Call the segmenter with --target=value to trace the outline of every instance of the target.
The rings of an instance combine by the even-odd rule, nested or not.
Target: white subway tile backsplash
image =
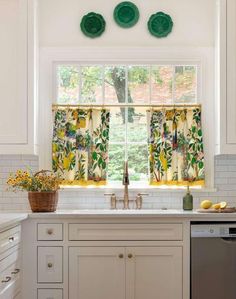
[[[26,192],[20,192],[16,193],[7,191],[6,181],[9,175],[9,173],[14,172],[19,168],[24,169],[30,168],[34,172],[38,170],[38,156],[28,155],[0,155],[0,210],[6,211],[21,210],[30,210]],[[224,155],[215,157],[215,176],[214,180],[215,184],[216,192],[209,192],[193,191],[194,201],[194,208],[198,208],[202,199],[210,199],[215,203],[219,201],[226,200],[232,205],[236,205],[236,155],[229,156]],[[123,190],[106,188],[90,189],[80,188],[82,189],[65,189],[59,191],[59,202],[58,209],[110,209],[110,203],[109,196],[104,196],[104,193],[116,192],[117,198],[122,198],[123,194]],[[184,190],[175,190],[171,191],[167,190],[143,189],[135,190],[130,188],[130,198],[134,198],[138,192],[149,193],[149,196],[144,196],[143,208],[148,209],[160,209],[164,208],[173,209],[177,209],[182,207],[182,198],[185,192]],[[122,203],[119,203],[120,208],[122,208]]]

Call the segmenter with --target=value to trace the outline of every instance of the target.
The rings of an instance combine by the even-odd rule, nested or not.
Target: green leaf
[[[195,133],[196,131],[196,127],[194,126],[192,126],[192,132]]]
[[[95,152],[92,153],[92,158],[93,160],[97,160],[97,153]]]
[[[200,130],[202,129],[198,130],[198,135],[201,136],[202,136],[202,130]]]
[[[203,169],[204,165],[204,164],[201,160],[199,163],[199,169]]]
[[[99,157],[98,162],[98,166],[100,167],[102,165],[103,161],[102,157]]]

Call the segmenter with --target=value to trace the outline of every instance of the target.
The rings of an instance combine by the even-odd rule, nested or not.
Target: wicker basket
[[[56,211],[57,206],[58,202],[58,191],[50,191],[48,192],[28,192],[28,197],[32,212],[52,212]]]

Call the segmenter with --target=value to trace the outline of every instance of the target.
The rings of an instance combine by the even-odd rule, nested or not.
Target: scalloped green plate
[[[123,2],[122,2],[115,7],[113,15],[115,21],[120,27],[127,28],[133,27],[138,21],[139,19],[139,11],[137,7],[134,3],[127,1]]]
[[[168,36],[171,32],[173,27],[173,23],[172,19],[169,15],[162,12],[157,12],[157,13],[150,16],[148,23],[148,29],[151,34],[156,37],[161,38]]]
[[[105,31],[106,23],[102,15],[92,12],[91,12],[86,15],[84,15],[81,21],[80,26],[81,30],[87,37],[94,38],[101,36],[104,31]]]

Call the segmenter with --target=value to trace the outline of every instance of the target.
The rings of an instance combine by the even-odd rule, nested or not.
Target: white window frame
[[[147,64],[164,65],[196,65],[198,68],[198,80],[197,91],[198,103],[202,104],[202,117],[204,142],[206,181],[206,188],[210,189],[214,187],[214,157],[215,143],[214,124],[214,114],[215,109],[214,104],[214,48],[172,48],[100,48],[92,48],[82,47],[80,48],[41,48],[40,53],[40,58],[39,111],[39,168],[48,169],[51,165],[51,155],[52,121],[52,104],[55,103],[56,95],[56,87],[55,65],[60,63],[65,64],[75,63],[78,64],[118,64],[143,65]]]

